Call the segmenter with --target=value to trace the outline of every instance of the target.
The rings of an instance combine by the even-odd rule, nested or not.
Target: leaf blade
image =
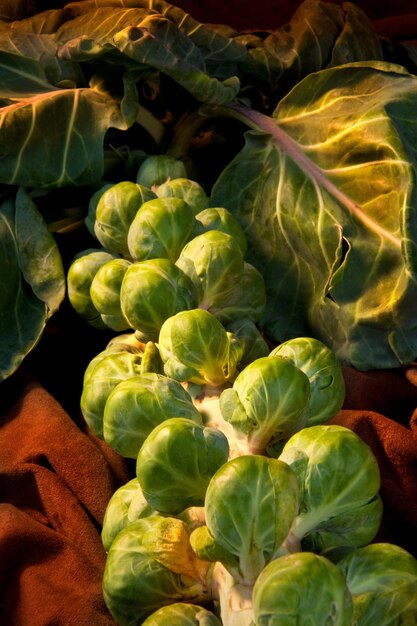
[[[249,241],[248,260],[264,274],[268,293],[267,313],[264,322],[267,330],[278,342],[299,334],[313,334],[333,347],[341,359],[361,369],[376,367],[395,367],[417,357],[417,322],[412,303],[417,301],[417,270],[415,248],[417,198],[415,146],[417,142],[417,126],[408,123],[409,113],[417,103],[417,79],[398,67],[379,63],[354,63],[313,74],[302,81],[278,106],[272,122],[269,118],[259,133],[249,134],[245,148],[218,179],[212,194],[212,203],[228,207],[242,223]],[[281,130],[291,141],[278,140]],[[258,179],[263,175],[263,192]]]

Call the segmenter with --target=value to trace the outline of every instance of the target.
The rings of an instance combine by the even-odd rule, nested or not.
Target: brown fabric
[[[105,508],[111,495],[117,487],[129,478],[124,462],[92,435],[83,434],[61,407],[38,383],[20,373],[2,386],[0,424],[0,624],[10,626],[110,626],[114,624],[102,600],[101,581],[105,558],[99,534]]]
[[[356,432],[369,446],[377,458],[381,476],[381,485],[380,494],[384,505],[382,522],[378,534],[373,541],[387,541],[401,546],[417,557],[417,410],[412,416],[410,427],[406,427],[376,412],[355,410],[342,410],[331,422],[350,428]]]

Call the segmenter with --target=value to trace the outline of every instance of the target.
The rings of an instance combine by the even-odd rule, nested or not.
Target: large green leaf
[[[67,185],[82,185],[101,180],[104,167],[103,145],[105,134],[110,127],[125,129],[129,126],[122,114],[119,101],[92,88],[56,88],[49,84],[41,64],[34,60],[5,52],[0,52],[0,98],[9,101],[7,105],[0,108],[0,183],[46,188]]]
[[[228,35],[199,22],[190,15],[180,8],[163,0],[82,0],[67,4],[65,8],[76,16],[84,15],[98,9],[102,10],[107,8],[114,13],[120,9],[141,9],[146,11],[150,14],[155,13],[160,14],[177,26],[183,34],[187,35],[194,45],[199,48],[207,64],[219,62],[249,62],[249,57],[245,46]]]
[[[324,2],[316,0],[306,0],[301,3],[288,23],[273,31],[265,40],[250,51],[258,69],[264,73],[264,78],[271,84],[272,88],[282,94],[288,91],[291,86],[310,73],[340,64],[357,61],[382,60],[382,50],[374,28],[363,10],[356,5],[348,2],[341,5],[331,2]]]
[[[44,329],[47,320],[59,307],[65,295],[65,276],[60,255],[55,242],[33,202],[24,190],[19,189],[15,200],[6,200],[0,207],[0,290],[1,296],[0,319],[0,381],[11,375],[37,343]]]
[[[313,334],[333,347],[340,358],[361,369],[394,367],[417,357],[417,192],[416,179],[417,157],[417,79],[398,66],[375,62],[348,64],[309,75],[280,102],[272,118],[239,107],[233,112],[256,130],[247,134],[246,146],[221,175],[213,190],[212,205],[228,207],[244,226],[249,242],[248,260],[262,272],[267,283],[268,299],[265,327],[273,339],[281,341],[297,335]]]
[[[107,53],[119,52],[136,63],[139,67],[156,69],[169,76],[188,91],[198,100],[204,102],[223,103],[231,101],[239,92],[240,82],[236,76],[231,76],[222,81],[211,75],[206,66],[206,49],[200,49],[182,28],[177,27],[176,23],[151,9],[145,8],[133,8],[101,7],[82,13],[57,30],[56,39],[60,58],[83,61],[99,57]],[[228,59],[224,50],[224,61]]]
[[[82,45],[87,46],[86,38],[90,37],[93,23],[97,24],[96,35],[103,33],[113,34],[121,15],[143,10],[149,14],[158,13],[176,26],[199,51],[209,75],[221,79],[237,75],[244,84],[256,85],[282,94],[300,79],[311,72],[338,64],[361,60],[382,59],[381,46],[371,23],[362,9],[352,3],[337,4],[315,0],[305,0],[295,12],[289,23],[273,31],[264,39],[252,33],[239,33],[221,25],[217,27],[200,23],[180,8],[161,0],[80,0],[66,5],[66,9],[80,18],[73,20],[75,28],[77,24],[89,25],[85,31]],[[98,17],[102,15],[103,25],[109,25],[105,13],[112,12],[117,16],[110,28],[99,28],[100,21]],[[66,38],[73,27],[70,21],[61,31]],[[100,50],[89,43],[96,54]]]
[[[232,76],[222,81],[208,74],[205,67],[204,58],[199,50],[192,42],[190,38],[164,17],[150,16],[141,24],[137,27],[129,27],[115,36],[115,42],[119,50],[124,54],[142,64],[151,66],[165,73],[192,94],[198,101],[221,104],[232,101],[240,90],[240,82],[237,76]]]

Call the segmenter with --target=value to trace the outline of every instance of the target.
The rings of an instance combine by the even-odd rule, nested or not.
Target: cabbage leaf
[[[268,301],[264,327],[273,340],[282,341],[292,337],[312,334],[334,349],[338,357],[360,369],[395,367],[413,360],[417,353],[417,203],[416,192],[417,128],[415,112],[417,104],[417,78],[399,66],[377,61],[347,64],[310,74],[280,101],[271,118],[239,105],[229,113],[243,120],[253,129],[247,133],[245,146],[219,177],[212,194],[212,206],[226,206],[242,224],[249,242],[248,260],[262,273],[266,281]]]

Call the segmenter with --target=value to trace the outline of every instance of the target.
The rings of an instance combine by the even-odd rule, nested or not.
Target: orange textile
[[[2,384],[0,428],[0,624],[10,626],[56,626],[110,626],[114,623],[104,604],[101,591],[101,581],[105,558],[99,533],[106,505],[114,490],[128,479],[124,461],[94,437],[83,433],[48,392],[36,382],[20,374]]]

